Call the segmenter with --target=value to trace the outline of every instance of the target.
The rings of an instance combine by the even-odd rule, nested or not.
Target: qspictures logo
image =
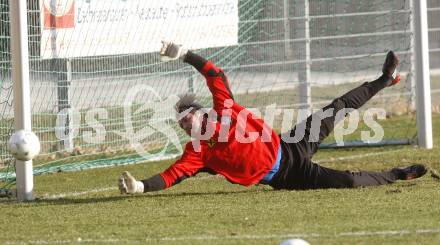
[[[70,28],[74,28],[75,24],[75,0],[43,0],[44,18],[44,29],[49,29],[54,28],[61,29]]]
[[[361,121],[367,127],[360,131],[361,141],[367,143],[377,143],[383,140],[385,131],[378,121],[386,119],[386,112],[384,108],[369,108],[363,112],[362,117],[358,109],[344,108],[337,111],[333,108],[314,110],[310,117],[308,108],[296,110],[289,108],[279,107],[275,104],[268,105],[264,108],[244,108],[239,111],[235,111],[236,116],[231,119],[233,102],[230,98],[223,101],[223,109],[220,113],[210,108],[202,108],[196,111],[191,107],[179,113],[175,111],[174,105],[181,99],[176,95],[170,95],[164,99],[154,88],[144,84],[139,84],[129,89],[123,103],[123,124],[121,128],[109,131],[118,135],[132,147],[138,154],[146,159],[160,159],[166,154],[168,149],[174,148],[179,152],[184,152],[179,136],[183,131],[177,131],[175,125],[189,114],[193,114],[190,129],[187,133],[191,138],[192,145],[197,153],[201,151],[201,142],[205,141],[209,148],[215,148],[218,144],[232,141],[247,144],[260,140],[262,142],[272,142],[272,129],[276,119],[280,124],[281,140],[287,143],[297,143],[304,139],[310,142],[322,142],[321,131],[323,121],[332,126],[333,135],[337,146],[343,146],[345,136],[355,133]],[[113,128],[117,124],[104,124],[104,122],[120,122],[119,118],[109,118],[110,112],[105,108],[93,108],[81,112],[73,108],[65,108],[57,114],[55,134],[57,138],[63,141],[80,137],[85,143],[96,144],[105,143],[108,132],[106,126]],[[249,130],[248,123],[251,118],[255,120],[261,120],[265,123],[260,130],[255,129]],[[206,119],[205,128],[201,131],[202,119]],[[142,115],[148,115],[147,118],[140,119]],[[230,131],[233,123],[234,130]],[[82,124],[83,119],[86,125]]]

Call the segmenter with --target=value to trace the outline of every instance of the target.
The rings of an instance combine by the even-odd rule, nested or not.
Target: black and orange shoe
[[[425,165],[421,164],[416,164],[403,168],[394,168],[390,171],[396,176],[396,179],[401,180],[408,180],[415,179],[421,177],[426,174],[428,169]]]
[[[400,81],[400,76],[398,73],[394,79],[393,75],[396,69],[399,64],[399,59],[397,55],[392,51],[388,51],[385,61],[382,68],[382,71],[385,77],[388,78],[388,82],[387,86],[392,86],[399,83]]]

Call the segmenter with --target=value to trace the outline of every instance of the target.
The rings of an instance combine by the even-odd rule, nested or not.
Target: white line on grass
[[[146,237],[146,241],[171,241],[194,240],[259,240],[276,239],[299,238],[305,238],[328,237],[350,237],[373,236],[397,236],[415,234],[435,234],[440,233],[440,229],[425,229],[421,230],[417,230],[413,231],[407,230],[399,230],[395,231],[391,230],[385,231],[370,231],[348,232],[343,232],[335,234],[319,234],[315,233],[295,234],[279,234],[257,235],[246,235],[224,236],[198,236],[176,237],[147,238]]]
[[[105,188],[99,188],[81,192],[59,193],[60,194],[46,195],[41,198],[42,199],[48,200],[59,199],[69,197],[74,197],[95,193],[117,190],[117,187],[107,187]],[[357,154],[343,157],[339,157],[326,160],[326,159],[315,160],[315,162],[332,162],[340,160],[354,159],[358,158],[388,154],[395,153],[400,151],[404,151],[406,149],[396,149],[398,150],[393,150],[382,152],[367,153],[361,154]],[[220,177],[216,175],[209,175],[211,176],[207,176],[192,178],[187,179],[190,180],[199,180],[208,179],[216,177]]]
[[[49,195],[49,194],[44,195],[39,199],[48,200],[60,199],[64,198],[69,197],[74,197],[96,193],[104,192],[109,191],[114,191],[119,189],[116,187],[104,187],[106,188],[101,188],[93,189],[86,191],[79,192],[75,192],[61,193]],[[211,175],[213,176],[206,176],[200,177],[190,178],[187,180],[198,180],[211,178],[216,177],[221,177],[216,175]]]
[[[144,239],[135,240],[123,239],[83,239],[79,238],[75,240],[57,240],[49,241],[51,240],[17,241],[7,241],[6,244],[51,244],[74,243],[138,243],[160,241],[191,241],[200,240],[204,241],[215,240],[258,240],[281,239],[303,238],[304,239],[309,238],[328,237],[332,238],[343,237],[353,237],[372,236],[376,237],[385,236],[399,236],[408,235],[431,234],[436,234],[440,233],[440,228],[435,229],[405,230],[395,230],[373,231],[344,232],[333,234],[319,234],[315,233],[295,234],[278,234],[256,235],[238,235],[216,236],[192,236],[170,237],[147,237]]]
[[[41,199],[49,200],[54,199],[59,199],[69,197],[73,197],[95,193],[103,192],[112,190],[116,190],[119,188],[115,187],[107,187],[105,188],[93,189],[91,190],[79,192],[62,193],[50,195],[44,195]]]
[[[46,240],[16,241],[8,241],[4,244],[55,244],[64,244],[69,243],[67,244],[76,243],[102,243],[106,244],[111,243],[121,243],[138,242],[136,241],[132,241],[124,239],[84,239],[78,238],[74,240]]]

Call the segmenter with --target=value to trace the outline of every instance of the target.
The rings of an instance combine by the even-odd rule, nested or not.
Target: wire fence
[[[231,83],[231,88],[237,101],[245,106],[260,109],[263,113],[268,104],[281,108],[302,109],[306,100],[312,108],[319,108],[357,83],[368,81],[378,76],[387,50],[393,49],[402,57],[399,71],[403,76],[403,86],[391,89],[377,97],[364,108],[385,107],[389,115],[411,115],[414,89],[414,84],[411,79],[412,36],[411,25],[411,5],[409,0],[336,1],[298,0],[238,0],[238,44],[230,46],[196,50],[224,69]],[[161,152],[165,147],[166,157],[174,157],[179,154],[179,147],[170,143],[170,135],[176,136],[182,144],[188,139],[175,123],[170,96],[194,91],[206,105],[210,106],[211,100],[203,79],[192,69],[181,62],[162,62],[157,52],[94,56],[76,57],[43,59],[41,51],[42,35],[41,2],[28,0],[28,23],[33,130],[38,134],[42,143],[42,154],[36,162],[55,171],[62,166],[69,166],[75,169],[112,164],[123,164],[145,160],[136,154],[129,137],[123,135],[126,129],[126,109],[124,105],[128,95],[136,86],[147,85],[155,92],[147,91],[138,92],[132,102],[132,113],[148,100],[152,105],[141,113],[130,115],[131,125],[136,132],[158,121],[165,121],[169,127],[154,129],[140,144],[151,152]],[[6,143],[13,128],[12,88],[10,54],[9,6],[7,0],[0,0],[0,164],[9,162],[11,158],[6,149]],[[430,62],[432,70],[440,68],[440,2],[428,1],[428,12],[430,43]],[[412,139],[415,134],[415,119],[403,125],[399,134],[386,135],[386,140],[397,139]],[[57,130],[66,130],[66,121],[68,134],[64,139],[57,138]],[[300,86],[308,85],[309,93],[303,94]],[[275,128],[280,129],[280,118],[273,123]],[[95,35],[92,31],[85,30],[84,35]],[[153,106],[163,106],[164,110],[154,110]],[[346,140],[359,140],[357,135]],[[310,70],[310,75],[305,77],[306,70]],[[162,36],[157,35],[158,43]],[[75,165],[80,162],[85,165]]]

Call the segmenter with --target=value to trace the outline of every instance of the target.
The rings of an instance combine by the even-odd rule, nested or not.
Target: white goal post
[[[415,71],[416,87],[417,127],[418,131],[418,146],[428,149],[433,149],[432,122],[431,97],[429,65],[428,33],[427,8],[426,0],[413,0],[413,19],[412,23],[414,27],[414,45],[415,65]]]
[[[12,75],[14,98],[14,118],[15,130],[32,130],[31,119],[30,85],[29,72],[29,64],[27,22],[27,5],[26,0],[10,0],[11,32],[11,53]],[[16,160],[16,177],[17,199],[21,201],[28,201],[34,199],[33,190],[33,179],[32,160],[26,161]]]

